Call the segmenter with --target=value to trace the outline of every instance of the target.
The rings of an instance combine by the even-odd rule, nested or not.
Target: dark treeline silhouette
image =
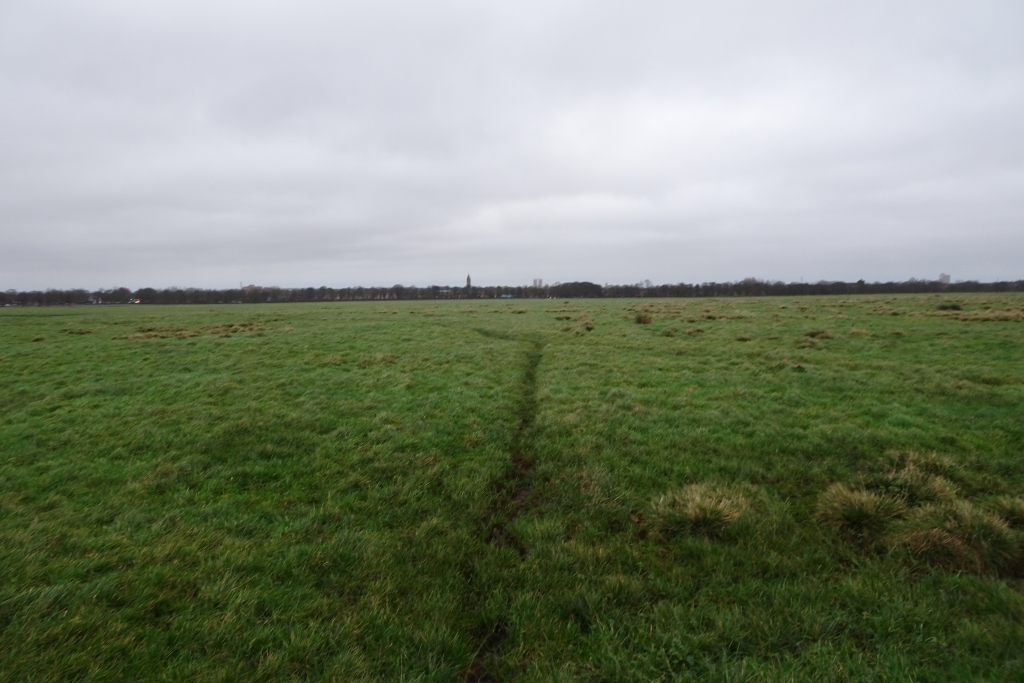
[[[744,297],[873,294],[987,292],[1003,292],[1024,291],[1024,280],[985,283],[974,281],[951,283],[913,279],[901,282],[880,282],[868,283],[862,280],[853,283],[839,282],[796,283],[770,282],[749,278],[739,282],[665,285],[607,285],[602,288],[602,297]]]
[[[1024,280],[985,283],[974,281],[951,283],[912,279],[903,282],[867,283],[862,280],[855,283],[835,282],[801,283],[770,282],[749,278],[738,282],[653,285],[649,282],[626,285],[601,285],[589,282],[558,283],[539,287],[526,286],[460,287],[438,286],[422,287],[395,285],[391,287],[308,288],[291,288],[250,286],[223,290],[189,288],[141,289],[133,291],[126,288],[90,291],[84,289],[33,291],[8,290],[0,293],[0,305],[11,306],[68,305],[136,303],[155,304],[208,304],[352,301],[526,298],[584,298],[695,297],[742,297],[922,293],[1003,292],[1024,291]]]

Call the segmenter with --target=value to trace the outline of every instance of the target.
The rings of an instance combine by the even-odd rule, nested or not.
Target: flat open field
[[[1024,296],[987,294],[850,298],[407,302],[195,307],[120,306],[0,310],[0,680],[347,681],[1021,681],[1024,675]]]

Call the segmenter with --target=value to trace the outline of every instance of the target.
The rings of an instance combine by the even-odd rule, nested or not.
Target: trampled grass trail
[[[527,508],[533,487],[533,477],[536,470],[535,449],[532,444],[533,426],[537,411],[537,373],[542,359],[545,342],[537,335],[520,339],[483,330],[477,330],[486,335],[525,345],[519,404],[516,412],[517,422],[510,444],[507,469],[504,474],[493,486],[494,498],[481,522],[485,544],[513,548],[522,560],[530,552],[524,541],[509,529],[510,525]],[[502,650],[509,635],[507,613],[496,616],[492,613],[481,618],[475,634],[480,645],[467,671],[465,681],[472,682],[497,681]],[[475,573],[471,576],[469,583],[485,602],[496,597],[500,600],[514,585],[504,573],[486,576]]]

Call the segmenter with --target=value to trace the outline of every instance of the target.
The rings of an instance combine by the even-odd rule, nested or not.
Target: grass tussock
[[[894,538],[895,543],[906,547],[914,557],[928,564],[952,570],[982,573],[998,572],[1015,559],[1020,549],[1020,538],[1003,519],[975,507],[968,501],[959,500],[950,504],[942,505],[929,504],[915,509]]]
[[[991,310],[976,312],[958,317],[962,320],[987,322],[991,321],[1010,322],[1019,322],[1024,321],[1024,313],[1019,311],[997,310]]]
[[[378,353],[373,355],[363,357],[359,363],[361,367],[366,368],[376,365],[391,365],[397,363],[399,359],[398,355],[391,353]]]
[[[850,540],[854,540],[870,545],[880,540],[896,520],[902,517],[906,511],[906,505],[899,499],[865,490],[852,490],[841,484],[833,484],[819,499],[816,512],[817,517],[822,524]]]
[[[713,539],[722,538],[737,521],[741,519],[748,509],[748,503],[742,495],[725,491],[703,484],[697,484],[660,496],[652,505],[650,517],[651,524],[657,535],[666,540],[682,535],[695,535]]]
[[[637,312],[634,318],[635,322],[642,325],[650,324],[652,321],[652,317],[650,313],[644,312]]]
[[[1010,528],[1024,531],[1024,498],[1011,496],[1001,496],[990,502],[988,507],[991,512],[1006,522]]]
[[[168,328],[170,327],[160,328],[146,327],[148,328],[141,328],[137,331],[124,336],[116,336],[112,339],[130,340],[132,341],[152,339],[182,339],[202,336],[201,330],[193,330],[186,327]]]
[[[904,550],[913,561],[953,571],[993,574],[1008,571],[1022,560],[1022,535],[1018,530],[1024,523],[1024,499],[1006,496],[993,500],[983,509],[960,497],[957,487],[947,477],[960,475],[959,469],[950,459],[934,453],[903,452],[889,454],[890,468],[882,474],[866,477],[861,488],[850,488],[843,484],[835,484],[819,497],[818,517],[825,525],[849,539],[892,550]]]
[[[227,324],[210,326],[202,329],[202,333],[223,336],[247,332],[253,332],[257,333],[266,331],[267,327],[251,320],[238,323]]]
[[[850,331],[851,336],[861,336],[865,337],[870,336],[870,332],[864,329],[854,327]]]
[[[944,317],[955,320],[969,322],[1019,322],[1024,321],[1024,312],[1016,310],[998,310],[986,308],[982,308],[982,310],[964,311],[961,312],[960,309],[949,309],[953,311],[941,314],[933,313],[936,317]]]
[[[130,334],[112,337],[116,340],[128,340],[132,341],[156,339],[186,339],[209,335],[223,337],[230,337],[236,334],[247,333],[254,333],[259,336],[269,329],[257,322],[249,320],[241,322],[213,325],[197,328],[186,326],[141,326]]]
[[[948,478],[956,478],[960,473],[960,467],[948,456],[934,452],[904,451],[891,451],[886,454],[886,460],[890,469],[894,471],[912,468],[928,474]]]
[[[950,503],[956,500],[957,492],[955,485],[939,474],[912,462],[899,469],[890,471],[868,480],[867,487],[875,492],[895,498],[912,507],[928,504]]]

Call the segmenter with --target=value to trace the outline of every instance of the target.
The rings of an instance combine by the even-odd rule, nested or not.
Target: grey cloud
[[[1012,2],[862,3],[841,7],[809,2],[629,3],[10,2],[0,10],[0,287],[223,286],[240,281],[286,285],[421,284],[458,282],[469,270],[479,284],[585,279],[602,282],[727,280],[751,276],[784,279],[900,279],[952,272],[956,278],[1021,278],[1024,259],[1024,7]]]

